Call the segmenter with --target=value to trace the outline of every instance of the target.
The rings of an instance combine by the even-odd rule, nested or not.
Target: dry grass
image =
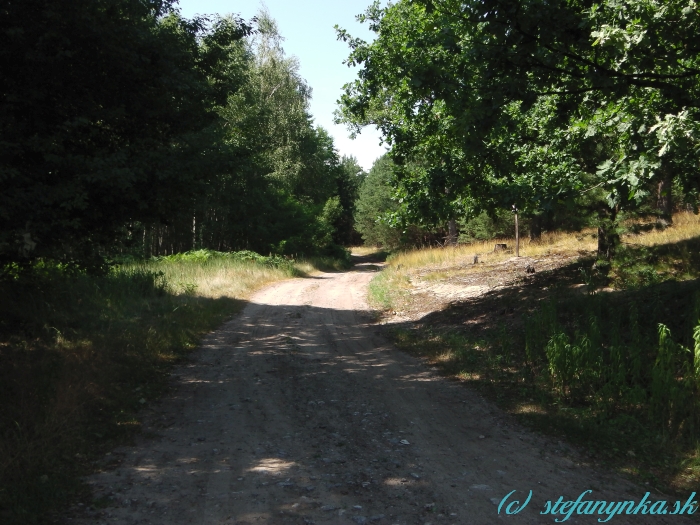
[[[384,256],[388,253],[385,249],[379,247],[371,246],[355,246],[348,248],[353,256],[358,256],[364,257],[371,256]]]
[[[389,264],[398,269],[429,268],[433,269],[454,267],[472,262],[476,254],[482,262],[496,262],[512,257],[515,239],[508,239],[496,239],[479,243],[440,248],[426,248],[399,253],[389,258]],[[591,228],[575,233],[556,232],[543,234],[539,241],[533,242],[526,238],[520,240],[520,257],[540,257],[553,254],[578,254],[594,252],[597,248],[596,230]],[[700,236],[700,215],[695,215],[689,212],[682,212],[674,216],[673,226],[660,230],[654,230],[637,234],[626,234],[622,236],[623,242],[648,246],[653,246],[678,242]],[[494,252],[495,243],[504,243],[508,245],[507,252]]]
[[[158,262],[137,266],[141,269],[153,271],[162,271],[171,291],[177,294],[185,294],[214,299],[222,298],[241,299],[246,299],[256,290],[269,283],[301,274],[310,274],[316,270],[311,263],[303,261],[294,264],[293,268],[275,268],[249,262],[220,258],[216,258],[204,262],[190,261]]]
[[[437,248],[426,248],[399,253],[391,257],[389,261],[390,265],[402,269],[429,268],[433,269],[454,267],[472,263],[474,256],[478,256],[479,261],[493,263],[513,257],[514,239],[495,239],[488,241],[453,247]],[[520,257],[539,257],[556,253],[578,253],[595,251],[597,244],[596,239],[592,237],[594,230],[574,234],[554,233],[543,235],[541,240],[532,243],[527,239],[521,239],[520,248]],[[494,252],[494,245],[498,243],[505,243],[508,247],[507,251]]]
[[[623,240],[627,242],[647,246],[655,246],[680,242],[700,236],[700,215],[696,215],[690,212],[682,212],[673,216],[673,226],[663,229],[654,229],[648,232],[637,234],[628,234],[623,236]]]

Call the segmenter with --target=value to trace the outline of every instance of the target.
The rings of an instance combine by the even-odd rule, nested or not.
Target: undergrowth
[[[129,439],[140,427],[136,412],[166,389],[170,367],[198,345],[200,337],[242,308],[245,298],[258,287],[269,282],[322,269],[341,269],[347,262],[325,259],[297,262],[278,257],[266,257],[250,252],[223,254],[204,250],[147,261],[124,261],[102,276],[91,275],[60,265],[42,261],[29,269],[7,268],[0,283],[0,521],[5,524],[45,523],[49,513],[75,498],[83,490],[78,477],[91,470],[99,457],[116,443]]]

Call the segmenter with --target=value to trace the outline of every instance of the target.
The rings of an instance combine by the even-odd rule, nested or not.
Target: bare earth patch
[[[538,296],[547,291],[546,283],[552,272],[568,266],[576,266],[581,256],[572,254],[554,254],[546,257],[510,257],[500,260],[481,260],[477,263],[469,262],[447,267],[424,267],[413,270],[406,270],[410,284],[408,291],[409,297],[401,303],[401,311],[386,317],[385,322],[392,324],[398,322],[415,321],[430,313],[442,310],[450,304],[463,302],[521,285],[531,291],[538,290]],[[579,277],[574,267],[572,277]],[[556,280],[561,283],[561,275]]]

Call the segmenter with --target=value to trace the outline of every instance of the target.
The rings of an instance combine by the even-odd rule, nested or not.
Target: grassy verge
[[[592,252],[580,249],[581,236],[560,237],[560,242],[546,246],[551,256],[578,250],[582,257],[553,271],[538,273],[516,284],[500,287],[468,300],[452,303],[414,322],[395,323],[391,330],[397,346],[438,366],[447,375],[457,377],[480,391],[525,423],[541,431],[561,437],[584,448],[593,462],[605,463],[662,491],[695,491],[700,481],[700,316],[700,228],[696,217],[676,218],[676,227],[623,236],[624,244],[617,257],[606,270],[592,268]],[[401,311],[412,299],[409,281],[419,275],[423,281],[446,280],[470,262],[466,258],[479,250],[473,246],[460,260],[447,253],[408,253],[391,259],[388,271],[374,279],[369,291],[376,306]],[[469,271],[487,274],[500,265],[503,255],[492,256],[491,263]],[[539,245],[537,257],[547,257]]]
[[[83,490],[78,477],[91,470],[99,457],[116,443],[127,441],[139,427],[137,411],[166,390],[169,368],[197,345],[201,336],[241,309],[249,293],[270,282],[323,269],[338,269],[346,263],[326,260],[294,262],[250,254],[226,256],[209,252],[196,252],[142,263],[132,262],[113,268],[106,276],[91,276],[51,264],[37,264],[31,271],[0,281],[0,522],[21,524],[45,522],[47,514],[74,498]]]

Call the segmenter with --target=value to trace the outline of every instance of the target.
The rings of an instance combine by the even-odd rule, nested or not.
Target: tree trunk
[[[530,218],[529,225],[529,235],[530,241],[538,241],[541,239],[542,229],[542,216],[538,215],[534,215],[534,216]]]
[[[662,170],[662,178],[658,184],[657,191],[657,209],[659,213],[659,222],[667,226],[672,224],[672,213],[673,209],[672,194],[672,184],[673,178],[668,168]]]
[[[611,260],[614,256],[616,249],[620,242],[620,237],[616,230],[616,223],[617,209],[609,209],[604,213],[598,228],[598,246],[597,255],[599,259]]]
[[[516,257],[519,257],[519,227],[518,214],[516,210],[515,217],[515,231],[516,251]]]
[[[457,244],[458,235],[456,221],[452,218],[448,223],[448,236],[447,240],[449,245],[456,246]]]

